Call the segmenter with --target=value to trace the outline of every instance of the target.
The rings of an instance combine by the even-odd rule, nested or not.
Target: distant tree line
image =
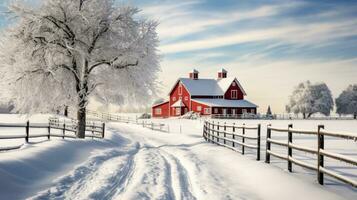
[[[317,83],[313,84],[309,81],[301,83],[295,87],[292,94],[289,99],[289,102],[286,106],[286,111],[290,113],[302,114],[304,119],[312,116],[313,114],[320,113],[328,117],[334,108],[334,101],[330,90],[325,83]],[[340,94],[338,98],[335,99],[336,105],[336,112],[340,115],[353,115],[355,120],[357,117],[357,84],[351,85]]]

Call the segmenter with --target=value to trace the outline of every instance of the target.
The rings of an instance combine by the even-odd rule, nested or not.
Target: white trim
[[[152,105],[152,108],[162,105],[166,103],[169,103],[171,101],[166,101],[164,102]]]

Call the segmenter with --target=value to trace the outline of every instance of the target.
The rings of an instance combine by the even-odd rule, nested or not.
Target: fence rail
[[[334,178],[351,185],[357,188],[357,181],[354,180],[344,175],[341,175],[332,170],[328,169],[324,166],[324,157],[341,161],[352,165],[357,166],[357,160],[351,157],[337,153],[331,152],[325,150],[325,136],[348,139],[357,141],[357,134],[351,133],[342,133],[325,131],[323,125],[319,125],[316,130],[301,130],[293,129],[293,125],[290,123],[287,129],[268,126],[267,128],[266,151],[266,155],[265,162],[270,164],[270,155],[287,161],[288,172],[292,172],[292,164],[294,164],[313,170],[317,171],[317,178],[318,182],[322,185],[324,184],[324,174],[328,175]],[[312,135],[316,136],[317,142],[317,148],[316,149],[308,147],[297,145],[293,143],[293,134],[299,134]],[[292,150],[296,150],[312,154],[317,156],[317,164],[315,165],[301,161],[297,159],[293,158]],[[284,142],[275,140],[272,139],[272,131],[284,133],[288,133],[288,141]],[[288,153],[287,155],[283,155],[272,151],[271,148],[271,144],[287,147]]]
[[[169,125],[162,123],[160,123],[148,122],[144,120],[140,121],[139,120],[136,116],[135,119],[134,119],[127,116],[122,116],[114,114],[106,113],[100,113],[95,111],[89,110],[87,110],[87,114],[91,116],[96,117],[103,120],[107,121],[111,121],[131,124],[142,125],[143,127],[158,131],[170,133],[170,129]]]
[[[226,123],[222,124],[206,121],[205,120],[203,130],[203,136],[206,140],[214,143],[231,149],[239,152],[245,155],[245,148],[255,149],[256,151],[257,160],[260,160],[260,144],[261,136],[260,138],[261,128],[260,124],[254,127],[245,126],[243,123],[243,126],[236,126],[235,124],[231,125],[227,125]],[[246,135],[246,130],[256,130],[256,136]],[[256,141],[256,144],[250,144],[246,142],[246,139]],[[236,148],[236,145],[240,145],[241,149]],[[227,141],[231,143],[231,146],[227,144]],[[236,140],[241,137],[241,140]],[[241,133],[237,132],[240,131]],[[231,129],[229,130],[226,129]]]
[[[0,123],[0,128],[23,128],[24,134],[4,135],[0,135],[0,139],[6,140],[13,139],[25,139],[25,143],[29,143],[29,139],[34,138],[45,137],[49,140],[52,137],[60,137],[64,139],[67,138],[77,138],[76,135],[70,135],[66,134],[67,132],[76,133],[77,129],[77,123],[72,120],[60,120],[57,118],[50,118],[48,123],[31,123],[28,121],[25,123]],[[105,122],[99,125],[94,122],[88,122],[86,125],[86,132],[85,136],[95,138],[104,138],[105,130]],[[37,134],[31,134],[30,130],[35,128],[38,129],[47,129],[47,133]],[[7,150],[11,150],[21,148],[23,144],[9,147],[0,147],[1,151]],[[52,129],[60,130],[61,134],[51,132]]]

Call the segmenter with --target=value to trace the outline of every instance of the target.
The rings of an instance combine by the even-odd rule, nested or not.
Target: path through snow
[[[79,165],[70,173],[54,181],[53,187],[34,195],[31,199],[145,199],[240,199],[302,199],[301,194],[312,199],[342,199],[338,195],[315,183],[310,182],[250,158],[242,156],[230,150],[207,143],[202,139],[200,135],[170,134],[151,131],[134,125],[118,124],[112,123],[109,127],[109,131],[121,137],[122,142],[117,146],[92,155],[87,161]]]

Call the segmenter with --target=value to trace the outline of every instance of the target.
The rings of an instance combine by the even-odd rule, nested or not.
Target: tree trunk
[[[357,113],[354,113],[354,119],[357,119]]]
[[[306,119],[306,113],[303,113],[303,119]]]
[[[308,118],[310,118],[311,117],[313,113],[309,113],[307,117]]]
[[[80,138],[85,138],[86,121],[86,108],[84,107],[80,107],[77,112],[77,118],[78,122],[77,131],[77,137]]]

